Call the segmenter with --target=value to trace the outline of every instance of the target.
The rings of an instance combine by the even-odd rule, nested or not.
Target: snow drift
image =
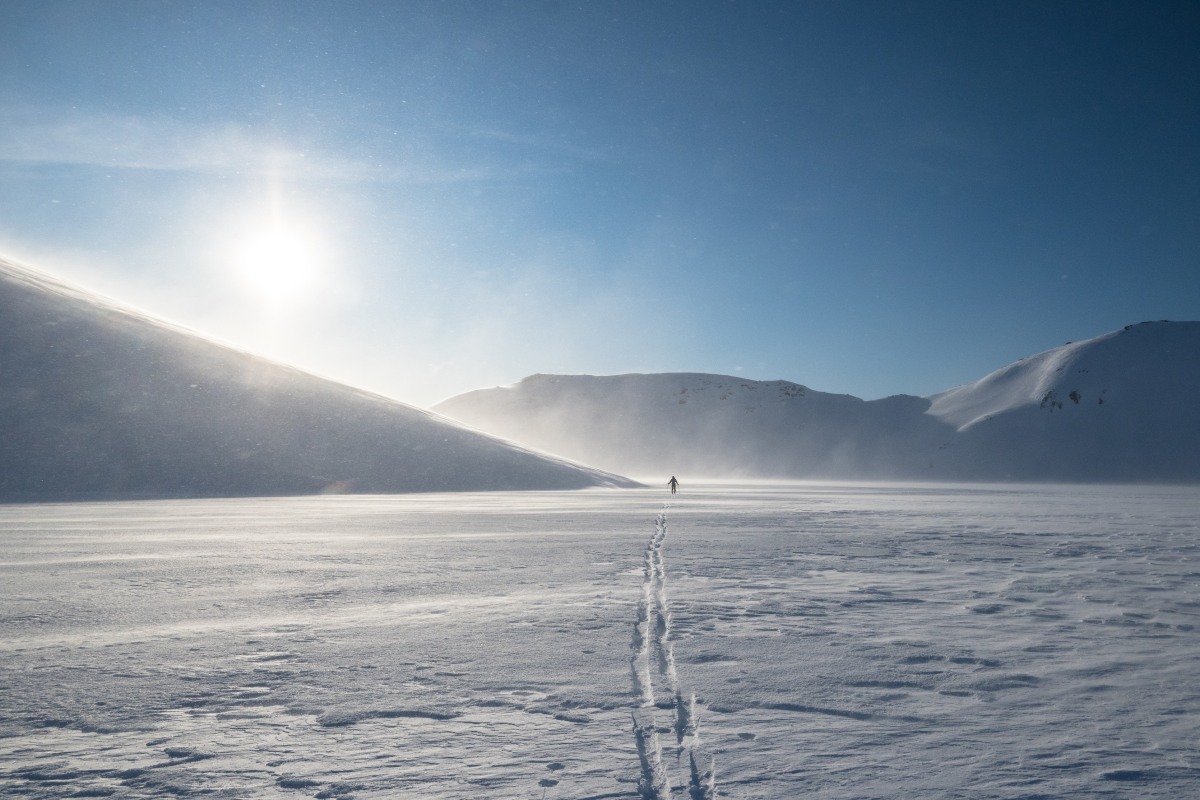
[[[418,409],[230,348],[0,259],[0,501],[98,497],[245,496],[340,492],[386,492],[551,489],[633,485],[626,480],[497,440]]]
[[[439,412],[500,436],[626,474],[650,475],[687,474],[715,477],[946,480],[1200,482],[1200,403],[1200,322],[1143,323],[1083,342],[1068,344],[1004,367],[975,383],[927,398],[900,395],[873,401],[819,392],[788,381],[763,382],[725,376],[697,374],[594,376],[534,375],[515,385],[465,393],[433,407]]]

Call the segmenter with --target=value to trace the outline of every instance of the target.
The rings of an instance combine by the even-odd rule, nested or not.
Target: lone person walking
[[[668,482],[670,489],[672,495],[676,494],[677,488],[679,483],[675,476],[672,476]]]

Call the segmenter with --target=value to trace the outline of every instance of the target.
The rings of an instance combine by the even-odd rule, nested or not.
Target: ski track
[[[664,504],[663,511],[656,516],[654,534],[644,549],[643,580],[631,645],[631,669],[633,692],[641,704],[633,712],[633,729],[641,770],[638,788],[644,800],[667,800],[672,797],[672,784],[668,769],[663,760],[655,709],[671,709],[674,723],[662,731],[675,733],[677,765],[683,765],[686,755],[688,796],[694,800],[715,800],[716,791],[714,759],[701,748],[694,690],[685,699],[681,689],[670,636],[671,616],[666,590],[666,573],[663,550],[668,528],[666,514],[669,504]],[[652,659],[670,700],[656,702],[651,665]]]

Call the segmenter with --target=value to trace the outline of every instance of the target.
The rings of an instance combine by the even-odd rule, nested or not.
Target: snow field
[[[1194,490],[1139,487],[802,485],[690,487],[650,529],[662,494],[647,490],[0,506],[0,796],[13,797],[634,798],[668,786],[675,798],[1176,798],[1200,795],[1197,619],[1200,614],[1200,499]]]

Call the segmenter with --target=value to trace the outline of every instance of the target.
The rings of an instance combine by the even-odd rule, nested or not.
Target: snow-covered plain
[[[676,799],[712,795],[702,774],[713,756],[715,796],[734,798],[1176,798],[1200,796],[1200,495],[1194,488],[926,485],[689,485],[677,497],[653,490],[242,499],[0,507],[0,795],[11,797],[631,798],[669,786]],[[691,719],[672,709],[673,690],[697,702]]]

